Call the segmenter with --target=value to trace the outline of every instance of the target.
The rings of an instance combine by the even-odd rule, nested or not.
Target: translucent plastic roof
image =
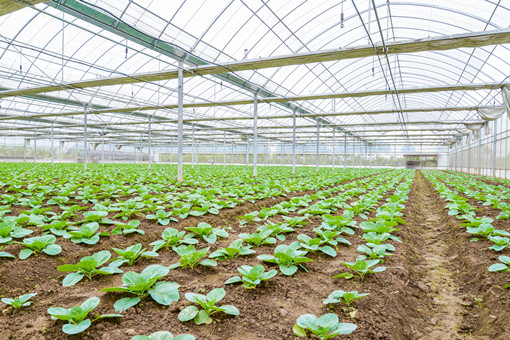
[[[235,61],[335,49],[341,49],[504,29],[508,28],[510,2],[494,0],[351,1],[259,0],[204,0],[174,1],[158,0],[60,1],[54,0],[0,16],[0,90],[26,88],[176,69],[182,52],[188,54],[184,68],[200,65],[230,63]],[[184,104],[252,100],[254,89],[260,92],[259,97],[291,97],[315,94],[401,89],[463,84],[510,83],[510,44],[463,48],[376,56],[184,78]],[[334,128],[346,130],[366,141],[382,140],[379,124],[397,123],[387,129],[403,130],[396,135],[425,135],[433,132],[417,131],[413,122],[433,122],[419,125],[420,129],[434,130],[439,140],[464,125],[448,125],[446,130],[436,122],[477,120],[474,110],[451,110],[447,108],[501,105],[499,89],[468,90],[294,101],[301,108],[297,123],[301,143],[311,138],[316,131],[317,118],[305,114],[350,113],[323,117],[321,133],[328,141]],[[177,79],[156,82],[94,87],[4,98],[1,103],[0,129],[47,134],[53,122],[56,135],[74,138],[83,132],[83,102],[95,109],[157,106],[177,103]],[[156,142],[175,138],[177,109],[154,109],[89,115],[90,131],[108,131],[110,137],[129,142],[146,133],[148,117],[153,115]],[[189,108],[185,108],[186,137],[190,137],[190,125],[194,122],[204,138],[223,140],[225,131],[229,140],[246,140],[240,137],[252,132],[253,104]],[[292,110],[282,103],[258,103],[260,136],[287,142],[291,141]],[[12,116],[48,115],[44,117],[16,120]],[[397,112],[384,114],[354,114],[381,110]],[[289,117],[282,119],[263,119],[279,115]],[[52,117],[51,114],[74,113],[78,114]],[[422,137],[431,142],[437,141],[434,137]],[[446,108],[430,112],[429,108]]]

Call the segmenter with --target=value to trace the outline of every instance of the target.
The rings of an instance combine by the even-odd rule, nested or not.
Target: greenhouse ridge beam
[[[215,65],[209,64],[183,69],[183,77],[224,74],[241,71],[288,66],[374,56],[384,52],[381,45],[373,46],[364,45],[364,46],[340,49],[271,57],[249,60],[245,60]],[[460,48],[468,48],[510,43],[510,28],[505,29],[470,33],[401,42],[390,43],[386,44],[388,54],[410,53],[437,50],[448,50]],[[81,81],[5,91],[0,92],[0,98],[15,96],[30,95],[48,92],[104,86],[119,85],[146,82],[155,82],[163,80],[177,79],[178,69],[170,71],[156,72]],[[54,7],[60,8],[57,3],[52,3]],[[159,45],[159,40],[153,42]],[[180,58],[186,58],[185,53]]]
[[[462,106],[458,107],[442,107],[420,108],[415,108],[399,110],[387,110],[365,111],[340,112],[334,113],[310,113],[296,116],[299,118],[318,117],[357,115],[365,115],[388,114],[398,113],[402,111],[406,113],[419,112],[457,111],[473,111],[479,108],[500,108],[503,106]],[[82,111],[77,112],[58,113],[44,114],[40,114],[20,116],[6,116],[0,117],[0,121],[5,120],[28,120],[36,118],[67,116],[74,116],[83,115]],[[252,120],[254,118],[250,116],[242,116],[240,117],[230,117],[214,118],[210,117],[206,118],[192,118],[184,119],[184,122],[215,121],[248,120]],[[138,111],[143,111],[143,108],[125,108],[123,109],[109,109],[91,110],[87,112],[89,115],[94,114],[99,114],[123,112]],[[292,114],[283,115],[259,116],[258,119],[288,119],[293,117]],[[176,122],[176,119],[169,119],[155,116],[154,118],[158,118],[160,123],[169,123]],[[151,110],[162,109],[168,109],[168,107],[162,106],[155,106],[150,108]]]

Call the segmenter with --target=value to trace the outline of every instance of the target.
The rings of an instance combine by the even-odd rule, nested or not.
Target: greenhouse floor
[[[318,316],[327,313],[337,313],[341,322],[354,323],[358,328],[351,334],[340,337],[349,339],[510,339],[508,299],[510,295],[503,287],[508,281],[506,274],[488,272],[487,268],[506,252],[497,253],[488,249],[487,241],[481,239],[475,242],[456,217],[448,214],[445,201],[422,172],[409,170],[410,188],[402,218],[408,223],[399,225],[393,235],[403,242],[388,241],[395,246],[394,255],[384,258],[385,271],[368,275],[363,280],[356,277],[348,280],[332,277],[348,270],[338,261],[354,261],[360,253],[355,250],[365,243],[360,227],[354,228],[355,235],[342,234],[352,245],[338,245],[337,256],[332,257],[320,252],[310,252],[306,256],[313,260],[290,276],[280,274],[249,291],[241,285],[224,285],[226,280],[239,274],[236,268],[243,265],[265,264],[266,269],[279,269],[275,265],[264,263],[256,257],[261,254],[273,254],[275,244],[265,244],[255,248],[256,254],[219,262],[216,267],[173,268],[164,279],[180,284],[181,300],[164,307],[149,298],[123,312],[124,317],[95,321],[91,327],[80,335],[68,337],[61,330],[62,322],[50,319],[47,310],[49,306],[75,306],[92,296],[101,297],[101,305],[90,315],[114,313],[112,306],[117,299],[129,295],[100,292],[102,288],[122,285],[121,275],[97,275],[91,281],[83,280],[71,288],[61,286],[65,274],[55,270],[60,265],[77,262],[79,258],[113,247],[122,248],[141,242],[148,250],[149,244],[159,239],[162,232],[169,226],[180,230],[205,222],[214,227],[225,226],[229,236],[207,246],[213,251],[229,245],[242,233],[252,233],[266,221],[239,223],[239,217],[299,197],[314,194],[317,190],[303,190],[251,202],[244,202],[232,208],[221,209],[217,215],[190,216],[165,226],[138,216],[145,234],[111,235],[92,245],[76,244],[67,240],[57,241],[63,248],[61,255],[53,256],[42,254],[25,259],[0,259],[0,296],[12,297],[34,291],[38,293],[32,305],[18,310],[2,305],[0,339],[127,339],[138,334],[148,334],[165,329],[175,334],[190,333],[198,339],[294,339],[293,326],[300,315],[310,313]],[[184,292],[205,293],[222,286],[228,293],[222,303],[234,305],[239,309],[239,316],[215,314],[213,323],[202,325],[178,321],[178,314],[190,304],[184,298]],[[352,308],[339,304],[324,305],[323,300],[336,289],[371,294],[353,303]],[[167,249],[160,251],[158,257],[141,259],[128,269],[138,273],[151,264],[171,265],[180,259],[175,252]],[[306,220],[307,224],[279,239],[278,244],[295,242],[299,233],[315,237],[314,229],[324,223],[321,214],[311,214]],[[477,214],[493,218],[495,228],[508,230],[508,220],[496,219],[499,211],[470,198],[467,203],[479,209]],[[395,193],[394,186],[384,194],[375,207],[366,212],[367,219],[376,218],[376,209]],[[20,243],[4,246],[3,250],[16,255],[22,248]],[[19,216],[26,207],[12,205],[7,215]],[[280,214],[267,219],[275,223],[286,222]],[[289,212],[285,217],[298,217],[303,215],[298,210]],[[41,228],[29,227],[35,230],[31,236],[43,235]],[[60,215],[63,210],[54,204],[50,210]],[[353,218],[358,226],[366,219],[358,215]],[[78,203],[92,211],[95,203]],[[360,177],[368,179],[386,173],[382,172]],[[353,183],[353,178],[331,186]],[[113,219],[117,212],[110,212],[108,218]],[[331,215],[342,215],[341,209]],[[311,204],[325,198],[317,197]],[[1,194],[13,194],[4,189]],[[406,182],[405,176],[397,184]],[[499,183],[483,180],[487,184]],[[135,198],[136,194],[122,199]]]

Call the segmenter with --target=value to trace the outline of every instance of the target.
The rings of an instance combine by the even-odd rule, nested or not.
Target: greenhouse
[[[339,0],[183,0],[175,1],[153,0],[0,0],[0,275],[0,339],[354,339],[509,339],[510,259],[510,0]]]

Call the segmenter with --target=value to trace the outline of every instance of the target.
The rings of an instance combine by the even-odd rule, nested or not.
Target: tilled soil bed
[[[62,241],[64,250],[59,258],[40,255],[24,260],[2,260],[0,271],[0,295],[12,297],[29,292],[38,292],[33,305],[19,310],[4,307],[0,315],[0,339],[129,339],[136,334],[150,334],[164,329],[175,334],[191,333],[198,339],[295,339],[292,328],[297,318],[304,313],[319,315],[330,312],[336,313],[342,322],[355,323],[359,328],[345,339],[459,339],[470,333],[497,339],[510,339],[505,333],[509,310],[505,308],[509,294],[502,288],[504,275],[489,275],[487,268],[496,258],[482,243],[473,243],[455,218],[447,215],[444,203],[421,173],[417,172],[404,213],[406,222],[396,234],[403,243],[391,242],[396,248],[395,254],[384,262],[387,271],[368,276],[364,281],[356,278],[351,280],[331,278],[347,269],[339,261],[353,262],[358,255],[356,247],[363,244],[360,230],[356,228],[356,235],[346,237],[353,245],[340,247],[336,259],[321,253],[308,254],[315,261],[305,264],[307,271],[301,269],[293,276],[278,275],[254,290],[247,290],[239,285],[224,285],[227,279],[238,274],[236,268],[244,264],[251,265],[262,264],[256,255],[273,253],[274,245],[255,248],[256,254],[227,261],[218,261],[218,266],[213,268],[198,266],[192,270],[179,268],[171,271],[162,281],[171,281],[180,284],[181,300],[167,307],[161,306],[148,297],[135,307],[128,309],[123,318],[97,321],[86,331],[77,336],[68,336],[61,332],[62,321],[51,320],[46,309],[51,306],[70,308],[93,296],[101,297],[101,304],[92,314],[113,313],[113,303],[124,295],[99,292],[103,288],[122,285],[121,275],[96,277],[89,281],[83,281],[70,288],[62,287],[61,282],[65,275],[55,268],[65,263],[74,263],[83,256],[114,247],[123,248],[139,242],[145,246],[157,239],[166,227],[145,221],[140,227],[146,231],[146,236],[115,236],[109,239],[103,239],[96,245],[85,247]],[[232,304],[240,310],[240,316],[214,316],[215,321],[208,325],[196,325],[191,322],[181,323],[177,318],[178,313],[188,305],[183,293],[192,292],[203,293],[219,287],[225,288],[227,294],[220,304]],[[211,250],[230,244],[240,232],[253,232],[258,225],[252,223],[240,228],[237,216],[274,205],[287,197],[247,204],[212,215],[188,219],[168,226],[183,229],[204,220],[214,226],[226,226],[230,234],[229,238],[218,241]],[[331,292],[338,289],[371,294],[355,303],[355,314],[339,306],[329,307],[322,302]],[[168,249],[160,251],[159,258],[143,259],[131,267],[123,267],[124,271],[140,272],[150,264],[170,265],[179,259],[175,253]],[[311,217],[305,226],[288,235],[285,244],[295,241],[298,233],[312,234],[312,230],[321,224],[321,217]],[[473,299],[482,298],[481,307]],[[201,241],[197,247],[209,246]],[[376,216],[374,211],[368,217]]]

